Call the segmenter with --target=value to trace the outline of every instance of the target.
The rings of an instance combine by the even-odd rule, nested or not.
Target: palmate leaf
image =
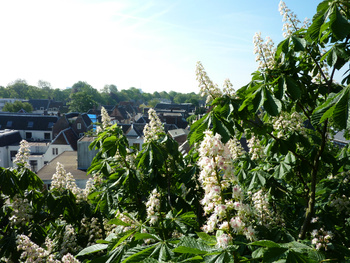
[[[324,103],[315,109],[312,116],[312,124],[315,125],[324,121],[329,118],[333,118],[334,122],[338,125],[340,129],[350,129],[350,85],[346,86],[342,91],[335,95],[331,95],[329,99]]]
[[[330,37],[333,43],[334,42],[341,40],[348,36],[350,32],[350,24],[346,18],[342,14],[339,10],[340,3],[336,1],[323,1],[318,5],[317,9],[317,13],[314,17],[311,25],[308,30],[307,38],[312,41],[316,41],[319,39],[320,43],[327,42]]]
[[[282,108],[282,104],[270,91],[266,89],[265,92],[266,99],[264,102],[264,108],[268,114],[269,114],[272,116],[276,116],[280,113]]]
[[[81,256],[86,255],[100,251],[106,249],[108,246],[108,244],[96,244],[85,248],[79,252],[76,256]]]
[[[210,112],[207,114],[202,118],[191,125],[191,130],[188,136],[190,145],[191,144],[192,146],[193,144],[202,140],[204,136],[204,131],[210,128],[211,122],[211,117],[213,113],[214,112]]]

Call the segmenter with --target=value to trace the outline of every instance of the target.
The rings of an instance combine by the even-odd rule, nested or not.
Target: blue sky
[[[162,91],[199,92],[195,76],[196,61],[201,61],[212,80],[221,87],[225,79],[229,77],[236,90],[248,82],[251,74],[257,67],[253,50],[253,35],[260,31],[263,37],[270,36],[276,44],[282,40],[282,18],[278,11],[279,0],[252,1],[230,0],[108,0],[104,1],[100,0],[0,0],[0,32],[1,36],[0,49],[0,85],[5,86],[18,78],[27,80],[28,84],[35,85],[41,80],[50,82],[53,88],[64,89],[79,81],[85,81],[97,89],[102,89],[105,84],[114,84],[120,89],[135,87],[147,92]],[[320,1],[310,0],[286,0],[286,4],[303,21],[305,17],[312,18]]]

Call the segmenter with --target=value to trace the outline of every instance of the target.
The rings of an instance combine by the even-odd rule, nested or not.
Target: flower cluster
[[[21,262],[36,262],[59,263],[80,263],[80,261],[75,258],[69,253],[65,254],[61,259],[61,261],[56,259],[55,255],[51,254],[51,248],[45,249],[39,246],[30,240],[28,236],[24,235],[19,235],[16,242],[17,244],[17,250],[22,252],[21,253],[20,258]],[[44,243],[47,244],[47,242]]]
[[[149,123],[145,125],[143,132],[144,134],[144,142],[147,143],[151,141],[158,140],[159,138],[159,134],[164,133],[164,130],[163,125],[161,122],[154,109],[149,109],[148,113],[149,117]]]
[[[216,246],[219,248],[223,248],[224,249],[229,245],[232,240],[232,237],[231,236],[224,233],[220,234],[222,235],[217,236],[217,242]]]
[[[208,103],[214,99],[222,96],[222,92],[221,91],[216,84],[214,85],[210,78],[208,76],[201,62],[197,62],[196,71],[196,78],[199,83],[200,91],[202,97],[207,97],[206,102],[207,103]]]
[[[31,205],[28,199],[15,195],[13,198],[12,205],[12,209],[13,209],[11,213],[10,223],[13,225],[25,225],[30,222],[30,221],[33,217],[32,212],[33,214],[33,210]]]
[[[231,154],[233,160],[235,160],[242,156],[244,153],[245,152],[240,142],[234,137],[227,142],[227,144],[228,148]]]
[[[73,226],[69,224],[67,224],[64,229],[63,233],[62,242],[59,242],[60,248],[59,254],[61,255],[65,255],[70,252],[74,253],[82,249],[82,248],[77,245],[77,241],[76,234],[75,230]]]
[[[147,212],[147,219],[149,219],[150,224],[153,225],[158,221],[158,213],[160,209],[160,195],[157,191],[157,189],[154,189],[150,195],[148,200],[146,204]]]
[[[254,239],[255,233],[252,227],[247,225],[248,223],[247,217],[250,213],[249,207],[243,203],[244,196],[242,190],[239,186],[236,178],[233,173],[232,161],[231,154],[225,153],[225,146],[221,141],[221,137],[218,133],[214,136],[211,131],[206,131],[205,136],[200,145],[199,152],[200,157],[198,160],[198,164],[201,170],[199,177],[199,181],[204,191],[204,196],[201,201],[205,214],[210,215],[207,220],[206,224],[202,227],[204,231],[210,233],[218,229],[228,232],[229,236],[231,230],[238,234],[245,234],[248,239]],[[220,247],[224,247],[225,241],[231,239],[224,236],[218,242]],[[232,190],[232,195],[227,194]],[[235,214],[235,217],[230,217]]]
[[[264,150],[263,146],[258,138],[253,135],[252,136],[248,141],[249,154],[251,155],[251,159],[254,160],[265,157],[264,156]]]
[[[15,164],[18,166],[19,166],[23,165],[24,167],[29,169],[30,167],[29,162],[30,148],[28,143],[26,140],[22,140],[20,143],[20,147],[17,153],[13,162]]]
[[[263,190],[259,190],[252,195],[252,199],[254,210],[255,217],[257,221],[258,224],[263,225],[268,228],[274,224],[283,221],[279,216],[270,209],[270,205],[268,201],[268,194],[263,192]]]
[[[284,1],[280,1],[279,6],[279,11],[281,15],[283,18],[283,22],[285,22],[283,25],[282,31],[284,31],[283,33],[283,37],[286,38],[296,31],[297,31],[302,28],[306,28],[308,27],[310,23],[309,19],[305,19],[302,26],[298,26],[301,22],[297,17],[286,5]]]
[[[88,235],[88,242],[87,246],[93,245],[94,244],[96,240],[101,239],[103,238],[102,233],[101,225],[99,223],[98,218],[93,217],[91,219],[84,217],[81,222],[80,234],[84,235]]]
[[[350,214],[350,198],[344,195],[343,195],[340,197],[336,198],[331,201],[330,206],[335,207],[338,212],[346,211],[345,212],[346,214]]]
[[[23,251],[21,254],[20,259],[22,260],[26,260],[22,262],[45,262],[45,259],[49,256],[49,252],[46,250],[42,248],[30,240],[28,236],[24,235],[19,235],[17,239],[17,250],[19,251]]]
[[[236,98],[236,93],[234,89],[233,90],[233,86],[229,79],[225,79],[223,86],[223,94],[228,96],[232,98]]]
[[[278,117],[274,117],[272,120],[273,127],[275,131],[275,134],[277,138],[285,138],[287,134],[292,132],[296,132],[302,135],[306,135],[306,130],[305,125],[304,125],[302,116],[297,112],[293,112],[292,114],[282,114]]]
[[[256,62],[258,62],[258,70],[262,70],[271,69],[274,67],[275,63],[275,57],[276,49],[272,40],[270,37],[266,37],[266,39],[265,43],[261,36],[261,32],[256,32],[253,38],[254,48],[254,54],[256,54]]]
[[[101,109],[101,116],[102,128],[103,130],[110,126],[111,126],[111,120],[109,115],[108,114],[107,110],[103,107]]]
[[[332,239],[333,235],[330,231],[326,231],[322,228],[318,230],[316,229],[314,229],[311,234],[313,238],[312,240],[312,244],[315,245],[316,249],[319,250],[323,247],[326,251],[329,244],[331,239]]]
[[[77,186],[73,177],[71,173],[67,173],[64,167],[61,163],[57,162],[56,171],[56,172],[52,177],[51,188],[56,189],[62,192],[67,189],[68,190],[69,190],[76,196],[77,200],[81,200],[85,199],[84,191]]]

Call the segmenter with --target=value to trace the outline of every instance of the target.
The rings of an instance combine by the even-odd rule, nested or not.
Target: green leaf
[[[81,256],[86,255],[100,251],[106,249],[108,246],[108,244],[96,244],[85,248],[79,252],[76,256]]]
[[[196,232],[196,233],[200,239],[209,244],[214,245],[218,242],[217,241],[215,237],[208,234],[204,232]]]
[[[213,112],[210,112],[207,114],[202,118],[191,125],[191,130],[188,136],[189,140],[189,142],[192,146],[195,142],[197,142],[203,139],[204,135],[204,131],[210,128],[212,113]]]
[[[304,51],[307,43],[305,39],[304,38],[300,38],[295,36],[292,36],[292,40],[294,44],[295,48],[294,50],[298,52],[299,51]]]
[[[280,245],[272,241],[268,240],[258,240],[260,241],[256,241],[249,244],[249,245],[258,246],[270,248],[273,247],[280,247]]]
[[[268,113],[273,116],[277,116],[281,111],[282,107],[282,103],[271,94],[270,91],[266,90],[266,99],[264,103],[264,108],[267,112]]]

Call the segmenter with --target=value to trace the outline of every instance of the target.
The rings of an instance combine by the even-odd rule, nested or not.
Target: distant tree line
[[[164,91],[160,92],[148,93],[134,87],[123,90],[118,90],[117,86],[112,84],[103,86],[105,87],[100,91],[94,88],[86,82],[79,81],[71,86],[73,87],[62,90],[58,88],[54,89],[49,82],[40,80],[37,86],[28,85],[26,81],[22,79],[18,79],[4,87],[0,85],[0,98],[34,99],[52,99],[52,100],[65,102],[69,107],[69,111],[75,111],[84,112],[99,105],[115,105],[123,101],[132,101],[139,105],[154,107],[158,102],[165,99],[172,103],[191,103],[198,106],[201,99],[200,95],[193,92],[185,94],[172,91],[168,92]]]

